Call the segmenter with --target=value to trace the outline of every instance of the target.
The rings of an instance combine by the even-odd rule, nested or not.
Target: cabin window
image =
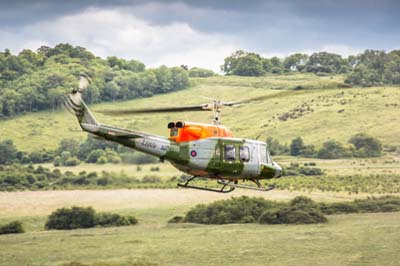
[[[240,146],[239,151],[239,153],[240,161],[247,162],[250,160],[250,151],[248,146]]]
[[[234,161],[236,158],[236,149],[234,145],[225,145],[224,150],[225,154],[224,156],[226,157],[224,157],[226,161]]]
[[[170,137],[174,137],[178,136],[178,128],[174,127],[175,128],[171,128],[170,135]]]

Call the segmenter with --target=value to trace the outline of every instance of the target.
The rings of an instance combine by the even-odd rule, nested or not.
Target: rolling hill
[[[328,139],[334,139],[345,143],[354,134],[363,132],[380,139],[385,146],[400,146],[400,87],[347,88],[343,83],[344,76],[318,76],[311,74],[292,74],[287,75],[255,77],[219,76],[215,77],[191,79],[191,87],[186,90],[135,100],[94,105],[90,106],[98,120],[105,123],[167,136],[167,122],[175,120],[186,120],[202,122],[212,122],[212,113],[205,112],[195,113],[191,112],[170,114],[154,114],[135,116],[111,117],[98,114],[96,110],[133,107],[135,108],[173,106],[197,104],[208,102],[201,96],[231,101],[275,94],[285,91],[276,97],[222,110],[222,123],[233,130],[235,136],[265,140],[269,135],[284,143],[288,143],[297,136],[302,136],[306,144],[320,145]],[[43,148],[55,149],[62,138],[86,139],[86,134],[81,131],[75,118],[63,110],[27,114],[8,119],[0,119],[0,140],[11,138],[20,150],[31,151]]]

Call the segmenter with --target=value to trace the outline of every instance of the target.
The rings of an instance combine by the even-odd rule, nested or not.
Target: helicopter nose
[[[282,176],[282,168],[278,163],[274,162],[273,163],[276,171],[274,177],[274,178],[278,178]]]

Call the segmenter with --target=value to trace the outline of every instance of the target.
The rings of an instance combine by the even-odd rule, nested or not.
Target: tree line
[[[367,86],[374,86],[386,84],[400,84],[400,50],[394,50],[388,53],[384,51],[367,49],[363,53],[356,55],[351,55],[345,58],[337,54],[326,52],[320,52],[309,55],[301,53],[296,53],[284,58],[273,57],[269,58],[263,57],[256,53],[240,50],[225,58],[224,63],[221,67],[221,71],[228,75],[251,76],[261,76],[270,73],[279,74],[284,73],[295,72],[312,73],[320,75],[335,74],[346,74],[345,82],[352,85]]]
[[[348,140],[348,145],[345,145],[333,139],[325,141],[319,149],[312,145],[306,145],[301,137],[297,137],[292,140],[289,146],[285,144],[281,144],[278,140],[271,137],[267,137],[267,146],[272,155],[284,155],[301,156],[310,158],[331,159],[345,158],[356,157],[360,158],[379,157],[382,155],[382,143],[377,139],[364,133],[357,133]]]
[[[128,148],[113,142],[103,141],[90,136],[88,136],[86,140],[81,142],[75,139],[62,139],[59,143],[58,149],[50,150],[43,149],[34,151],[29,153],[18,150],[17,148],[10,138],[0,142],[0,165],[5,164],[20,163],[18,164],[44,163],[48,163],[52,162],[55,166],[76,166],[82,162],[102,164],[107,163],[112,163],[116,164],[120,163],[135,164],[141,165],[142,164],[156,163],[159,159],[156,157],[132,150]]]
[[[79,76],[83,74],[89,76],[92,81],[90,85],[84,92],[88,103],[129,99],[152,96],[154,94],[164,93],[183,89],[189,87],[189,71],[181,67],[170,67],[163,66],[153,69],[147,69],[143,63],[136,60],[125,60],[114,56],[103,59],[96,56],[84,48],[67,44],[57,44],[54,48],[43,46],[36,51],[24,50],[17,55],[12,54],[8,49],[0,53],[0,116],[11,116],[19,113],[59,108],[66,93],[77,87]],[[194,72],[200,72],[196,68]]]

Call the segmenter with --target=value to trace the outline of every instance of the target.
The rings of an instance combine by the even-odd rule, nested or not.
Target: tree
[[[11,162],[17,158],[17,149],[14,144],[12,140],[7,139],[7,140],[2,141],[0,144],[0,164],[4,164],[10,162]]]
[[[330,140],[323,143],[323,147],[318,151],[318,158],[327,159],[334,159],[346,157],[351,156],[350,152],[339,142],[334,140]]]
[[[287,145],[283,145],[279,143],[280,142],[276,139],[273,139],[273,137],[268,137],[266,141],[269,152],[270,150],[271,155],[280,155],[284,154],[288,152],[288,148]]]
[[[360,64],[349,74],[345,80],[345,82],[350,84],[359,85],[366,87],[377,85],[381,84],[382,80],[382,77],[376,70],[368,68],[364,65]]]
[[[331,53],[325,52],[321,52],[317,53],[313,53],[309,58],[306,64],[305,70],[308,72],[319,73],[319,72],[326,73],[346,73],[348,70],[348,61],[344,59],[339,55]]]
[[[294,156],[298,156],[298,155],[302,154],[303,151],[305,147],[304,143],[301,137],[296,137],[298,138],[293,139],[290,145],[290,154]]]
[[[69,138],[71,139],[62,139],[59,144],[59,147],[57,153],[61,155],[64,152],[69,152],[70,154],[70,156],[77,156],[79,152],[79,141],[78,141],[75,139]]]
[[[300,71],[303,69],[306,64],[308,59],[308,54],[296,53],[285,58],[284,62],[283,63],[285,69],[291,71]]]
[[[380,141],[364,133],[359,133],[350,138],[348,142],[354,145],[356,149],[354,156],[359,157],[377,157],[381,156],[382,152],[382,145]]]
[[[224,59],[224,65],[221,66],[221,70],[228,75],[251,76],[259,76],[265,74],[263,62],[263,58],[259,55],[254,53],[250,53],[240,50]]]

